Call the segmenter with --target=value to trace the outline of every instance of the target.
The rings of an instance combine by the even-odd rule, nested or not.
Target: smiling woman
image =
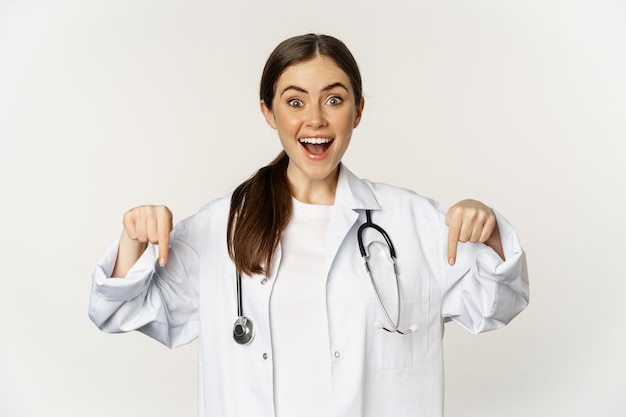
[[[94,274],[89,316],[104,332],[140,331],[173,348],[200,338],[200,416],[351,416],[414,415],[441,416],[443,404],[442,336],[444,323],[453,320],[475,333],[502,327],[527,306],[528,284],[525,255],[513,227],[501,216],[479,201],[463,200],[446,211],[436,202],[406,190],[357,178],[341,162],[364,112],[360,71],[353,56],[342,42],[330,36],[310,34],[286,39],[269,56],[261,81],[260,106],[268,125],[277,130],[283,149],[276,159],[224,197],[205,205],[198,213],[173,227],[171,210],[163,206],[139,206],[125,213],[123,235],[102,258]],[[151,246],[158,243],[158,256]]]
[[[330,36],[312,34],[288,39],[279,44],[267,60],[260,83],[261,109],[269,125],[277,131],[284,150],[275,162],[283,161],[279,166],[270,165],[267,170],[262,170],[234,191],[228,228],[230,253],[239,270],[245,273],[269,273],[272,257],[291,215],[291,196],[304,203],[329,205],[334,203],[339,164],[349,144],[353,129],[358,126],[364,105],[360,72],[352,54],[342,42]],[[267,182],[263,177],[272,175],[279,178],[272,179],[270,189],[265,189]],[[279,172],[285,165],[287,173]]]

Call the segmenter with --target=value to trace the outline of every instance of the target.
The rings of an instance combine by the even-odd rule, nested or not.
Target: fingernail
[[[164,267],[165,265],[165,259],[163,258],[159,258],[159,263],[160,267]]]
[[[455,259],[454,257],[450,257],[448,260],[449,265],[452,266],[455,264]]]

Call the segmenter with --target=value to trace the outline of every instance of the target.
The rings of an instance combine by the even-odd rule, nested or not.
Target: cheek
[[[302,122],[296,117],[292,116],[277,115],[275,121],[276,119],[276,127],[279,131],[284,132],[288,134],[292,134],[298,129]]]
[[[345,134],[350,134],[355,126],[355,116],[351,113],[349,114],[344,114],[337,118],[335,125]]]

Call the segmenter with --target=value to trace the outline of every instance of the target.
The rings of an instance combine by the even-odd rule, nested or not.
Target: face
[[[349,144],[353,130],[359,124],[363,108],[363,100],[359,103],[355,103],[354,92],[348,75],[329,58],[319,56],[310,60],[288,67],[281,75],[276,84],[272,110],[261,101],[261,109],[269,125],[277,130],[283,147],[290,159],[287,175],[293,187],[308,184],[312,181],[332,182],[336,184],[339,164]]]

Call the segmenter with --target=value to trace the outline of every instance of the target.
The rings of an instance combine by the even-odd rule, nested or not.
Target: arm
[[[447,319],[452,319],[473,333],[477,333],[502,327],[523,310],[528,305],[528,276],[525,254],[514,229],[503,217],[481,203],[469,200],[458,203],[449,210],[446,216],[446,222],[449,226],[448,230],[442,230],[441,242],[443,254],[447,253],[447,265],[442,266],[443,284],[442,314]]]
[[[96,326],[106,332],[115,333],[138,330],[170,347],[187,343],[196,338],[198,333],[198,288],[199,250],[202,220],[195,216],[180,222],[171,234],[171,247],[168,252],[170,233],[167,233],[167,246],[162,239],[149,238],[146,231],[145,239],[149,242],[143,242],[142,232],[136,232],[142,226],[130,227],[125,215],[125,226],[122,235],[101,258],[93,274],[93,282],[89,310],[89,316]],[[152,240],[159,244],[159,255],[155,250]],[[121,276],[125,279],[112,279],[113,275]],[[132,222],[132,225],[141,225],[143,222]],[[137,214],[137,208],[129,211]],[[137,238],[132,240],[131,233]],[[157,263],[166,264],[162,267]]]

